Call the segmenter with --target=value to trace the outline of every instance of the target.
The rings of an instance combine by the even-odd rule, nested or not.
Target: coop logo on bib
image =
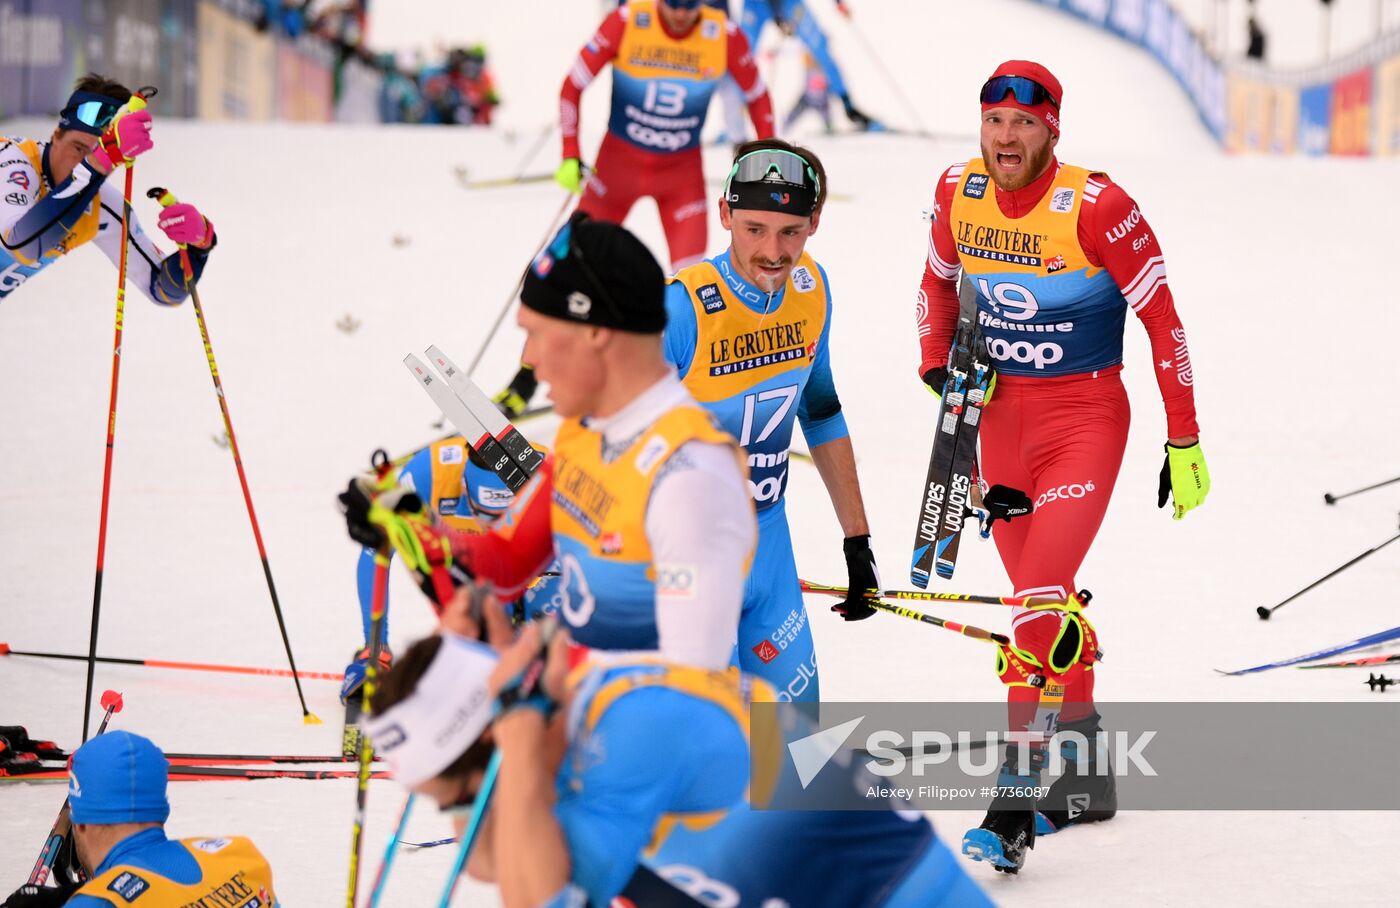
[[[987,174],[972,174],[969,175],[964,188],[964,195],[970,198],[978,199],[982,199],[985,194],[989,178]]]

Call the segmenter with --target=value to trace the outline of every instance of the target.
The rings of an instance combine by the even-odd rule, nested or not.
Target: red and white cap
[[[986,100],[986,89],[984,85],[982,112],[999,107],[1009,107],[1025,111],[1043,121],[1055,136],[1060,136],[1060,106],[1063,100],[1061,83],[1046,67],[1033,61],[1011,60],[1001,63],[988,79],[987,83],[1003,77],[1019,77],[1030,81],[1041,87],[1045,96],[1032,103],[1025,103],[1013,93],[1006,91],[993,101]]]

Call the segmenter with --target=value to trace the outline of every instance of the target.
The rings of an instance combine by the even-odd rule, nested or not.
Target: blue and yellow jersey
[[[22,244],[0,246],[0,299],[67,253],[93,239],[97,234],[101,217],[101,203],[95,193],[79,212],[70,213],[63,222],[68,231],[56,245],[41,252]],[[0,163],[0,195],[6,196],[6,205],[37,204],[50,195],[48,180],[44,178],[43,156],[41,146],[33,140],[0,138],[0,155],[7,159]],[[28,162],[28,168],[12,166]]]
[[[763,682],[740,676],[737,670],[709,671],[643,660],[578,670],[568,718],[569,746],[557,778],[557,817],[563,829],[572,861],[572,887],[585,891],[592,905],[609,905],[631,877],[639,855],[654,849],[678,829],[706,829],[720,821],[730,807],[742,803],[750,782],[749,741],[749,707],[752,702],[773,700],[772,690]]]
[[[114,847],[95,874],[66,904],[75,908],[127,908],[132,905],[159,908],[166,906],[217,905],[223,908],[275,908],[279,904],[273,891],[272,872],[266,860],[249,839],[237,836],[169,840],[160,827],[133,834]]]
[[[705,410],[688,404],[667,411],[621,451],[603,452],[603,436],[576,419],[565,421],[555,440],[551,510],[551,525],[564,594],[561,614],[576,641],[588,647],[607,650],[657,650],[659,643],[656,615],[657,577],[645,525],[651,487],[673,453],[689,441],[732,446],[734,440],[724,433]]]
[[[472,535],[481,535],[489,529],[489,524],[474,512],[473,507],[499,513],[507,508],[513,498],[501,484],[478,484],[470,488],[463,478],[469,464],[465,439],[457,435],[436,441],[414,455],[399,473],[399,482],[414,489],[429,509],[445,524],[458,531]],[[374,550],[367,547],[362,549],[357,566],[357,592],[361,607],[362,629],[367,646],[371,635],[371,610],[375,575]],[[522,595],[527,614],[534,616],[557,610],[559,591],[557,577],[543,577]],[[387,610],[384,634],[387,641]]]
[[[967,163],[954,192],[949,219],[961,266],[978,290],[979,323],[999,373],[1020,376],[1053,376],[1078,374],[1106,368],[1121,363],[1125,316],[1129,305],[1107,269],[1091,264],[1079,240],[1078,225],[1087,180],[1094,172],[1074,166],[1061,166],[1049,192],[1033,211],[1017,219],[1007,218],[996,203],[994,186],[980,156]]]
[[[92,241],[117,265],[121,257],[124,201],[118,182],[104,178],[85,163],[78,166],[68,178],[58,182],[48,164],[49,143],[0,136],[0,301],[64,255]],[[187,296],[181,258],[177,253],[166,257],[145,233],[133,211],[127,211],[128,280],[159,305],[176,305]],[[187,251],[195,282],[199,281],[210,251],[192,247]]]
[[[729,68],[725,13],[708,7],[702,9],[700,23],[680,40],[665,33],[654,0],[632,0],[623,11],[627,21],[613,67],[612,105],[609,131],[641,149],[652,152],[673,152],[697,148],[712,93]]]
[[[961,875],[949,854],[947,871],[933,874],[923,864],[937,840],[930,820],[903,800],[870,797],[870,787],[890,784],[869,772],[855,751],[840,749],[812,777],[800,778],[787,746],[819,730],[799,709],[780,704],[772,714],[766,709],[754,716],[750,737],[761,750],[751,762],[751,771],[776,774],[776,784],[754,785],[743,803],[733,806],[719,823],[704,829],[679,827],[645,861],[657,874],[693,895],[708,894],[706,903],[755,908],[768,905],[833,905],[868,908],[890,904],[893,891],[913,872],[925,886],[920,899],[894,904],[943,905],[986,905],[986,901],[942,902],[940,890]],[[803,804],[830,806],[826,810],[802,809]]]
[[[759,511],[780,502],[787,484],[787,463],[794,422],[799,420],[808,444],[812,447],[848,435],[829,366],[831,299],[825,271],[805,252],[783,288],[772,297],[745,281],[734,268],[728,252],[677,272],[667,289],[668,324],[664,336],[665,353],[689,391],[747,451],[751,494]]]

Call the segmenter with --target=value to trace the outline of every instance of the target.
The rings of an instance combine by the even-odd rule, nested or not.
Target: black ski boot
[[[516,419],[524,413],[538,386],[538,381],[532,367],[522,366],[505,389],[492,400],[508,419]]]
[[[1076,732],[1082,736],[1087,744],[1082,753],[1077,741],[1062,741],[1061,752],[1065,761],[1065,771],[1051,786],[1046,797],[1037,804],[1036,831],[1038,835],[1048,835],[1072,825],[1105,821],[1113,818],[1117,811],[1116,785],[1109,757],[1107,738],[1100,725],[1100,716],[1095,713],[1084,719],[1061,724],[1057,733]]]
[[[1018,873],[1025,861],[1027,851],[1033,848],[1036,836],[1035,791],[1039,784],[1045,757],[1044,747],[1038,746],[1031,749],[1027,762],[1028,772],[1019,775],[1018,745],[1009,742],[1005,760],[998,778],[998,791],[981,825],[965,834],[962,843],[962,853],[974,860],[989,862],[998,871],[1011,874]]]

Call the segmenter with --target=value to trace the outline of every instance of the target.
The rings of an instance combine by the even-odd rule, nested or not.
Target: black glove
[[[422,510],[422,501],[415,493],[402,486],[380,492],[374,480],[362,476],[352,479],[338,498],[346,518],[348,532],[352,539],[367,547],[377,549],[386,544],[387,538],[380,526],[370,521],[369,516],[371,505],[375,503],[400,513],[415,513]]]
[[[839,614],[847,621],[858,621],[869,617],[877,611],[867,603],[868,597],[881,588],[873,552],[869,546],[870,535],[847,537],[842,544],[848,571],[848,595],[843,601],[832,606],[831,610]]]
[[[943,394],[949,370],[945,367],[935,367],[924,372],[921,377],[923,381],[931,392],[940,399]]]
[[[66,904],[79,888],[81,884],[60,885],[56,887],[48,887],[26,884],[15,891],[1,904],[0,908],[57,908]]]

